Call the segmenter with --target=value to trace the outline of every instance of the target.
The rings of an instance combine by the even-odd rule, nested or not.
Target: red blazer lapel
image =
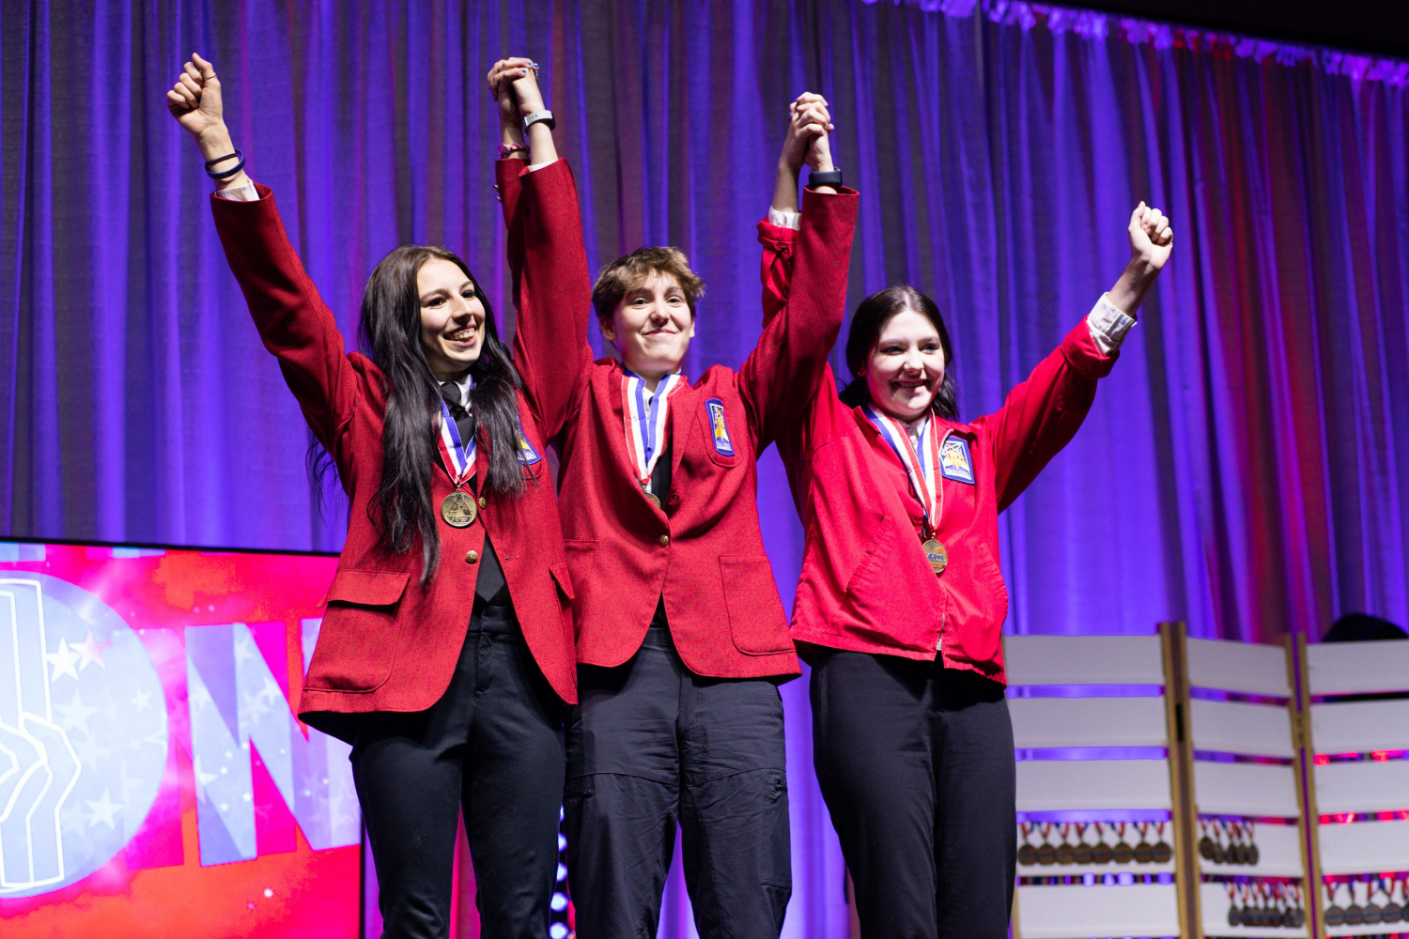
[[[636,470],[626,442],[626,407],[623,395],[624,370],[619,362],[614,361],[607,380],[608,416],[607,420],[609,425],[606,429],[611,455],[611,468],[637,492],[640,499],[648,502],[637,481]]]
[[[699,390],[687,384],[669,397],[667,419],[671,436],[671,455],[672,487],[677,485],[676,481],[680,479],[679,472],[682,455],[686,448],[691,430],[694,425],[693,413]]]

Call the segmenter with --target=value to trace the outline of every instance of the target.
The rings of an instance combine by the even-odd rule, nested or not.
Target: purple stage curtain
[[[709,282],[687,371],[741,362],[759,332],[757,219],[766,211],[788,100],[807,89],[831,99],[839,164],[863,195],[848,301],[907,280],[936,297],[954,332],[962,414],[990,411],[1116,278],[1127,257],[1125,228],[1132,205],[1144,198],[1173,217],[1176,253],[1079,436],[1005,516],[1003,567],[1012,597],[1011,632],[1149,632],[1159,619],[1186,619],[1194,636],[1272,640],[1291,631],[1317,637],[1335,615],[1357,609],[1409,621],[1409,64],[1013,2],[584,2],[58,3],[5,5],[0,96],[0,534],[273,548],[338,548],[341,526],[323,521],[303,469],[307,433],[272,358],[261,348],[212,230],[202,169],[192,144],[165,113],[163,94],[192,48],[212,58],[224,79],[228,118],[254,178],[274,188],[295,243],[350,338],[370,267],[398,242],[439,242],[464,254],[512,329],[500,220],[491,185],[496,119],[482,77],[496,57],[526,53],[542,64],[561,149],[577,171],[592,265],[649,242],[680,245]],[[843,869],[812,777],[805,684],[787,685],[796,885],[786,936],[844,936]],[[775,454],[763,459],[759,505],[781,592],[791,598],[803,541]],[[663,935],[689,936],[683,885],[670,883]]]

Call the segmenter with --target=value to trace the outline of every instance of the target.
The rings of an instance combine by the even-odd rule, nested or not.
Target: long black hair
[[[484,292],[463,259],[440,247],[408,245],[394,249],[380,261],[368,279],[361,306],[359,344],[382,372],[387,405],[384,416],[382,473],[376,497],[369,509],[383,548],[404,555],[419,543],[423,565],[421,582],[428,582],[438,564],[439,542],[431,491],[433,465],[438,459],[439,384],[428,365],[421,341],[419,269],[434,258],[455,263],[471,283],[484,308],[484,334],[479,357],[469,370],[473,380],[469,406],[476,419],[478,445],[486,449],[488,469],[480,483],[482,493],[519,496],[526,486],[517,454],[520,429],[516,393],[522,384],[508,350],[499,337],[494,313]],[[319,486],[330,461],[309,459]]]
[[[869,296],[858,305],[852,317],[845,350],[847,367],[852,379],[838,396],[848,407],[859,407],[871,402],[864,374],[884,326],[893,316],[907,309],[919,312],[932,322],[938,334],[945,361],[944,377],[932,401],[931,409],[942,418],[957,421],[957,386],[954,376],[952,343],[941,313],[933,300],[910,285],[898,285],[883,289]]]

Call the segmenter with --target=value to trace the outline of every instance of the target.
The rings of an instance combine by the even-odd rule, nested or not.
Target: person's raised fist
[[[203,135],[223,127],[223,105],[220,82],[211,63],[198,54],[193,53],[191,59],[184,64],[180,77],[166,96],[169,111],[182,127],[199,140]]]
[[[1148,265],[1155,271],[1160,271],[1169,258],[1172,248],[1172,229],[1168,218],[1157,208],[1146,205],[1142,200],[1133,212],[1128,229],[1133,259]]]

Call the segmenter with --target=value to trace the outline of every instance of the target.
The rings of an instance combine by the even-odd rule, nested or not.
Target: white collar
[[[459,393],[461,405],[469,412],[470,407],[470,393],[472,386],[472,379],[470,373],[467,371],[462,379],[452,382],[457,386]],[[443,386],[446,382],[437,381],[437,387]]]

